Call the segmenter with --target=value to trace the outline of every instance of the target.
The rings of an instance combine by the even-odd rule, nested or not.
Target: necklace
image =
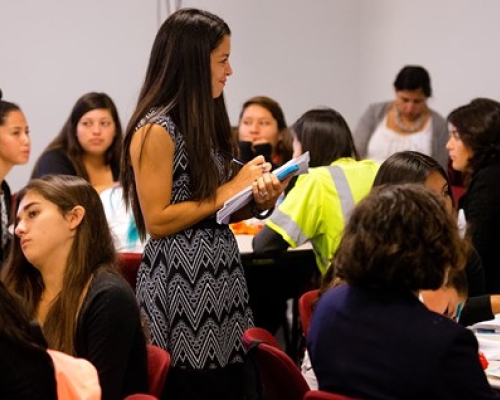
[[[401,114],[396,105],[394,103],[395,118],[395,122],[398,128],[402,131],[408,133],[414,133],[419,131],[422,129],[424,121],[424,114],[426,113],[423,113],[409,126],[402,121]]]

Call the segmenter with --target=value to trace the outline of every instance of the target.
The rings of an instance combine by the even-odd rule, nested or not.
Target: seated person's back
[[[283,202],[268,220],[263,230],[256,235],[253,241],[253,250],[258,253],[283,250],[289,247],[297,247],[308,241],[313,242],[318,268],[322,273],[325,271],[338,244],[343,227],[351,210],[360,199],[369,192],[379,165],[371,160],[359,161],[349,128],[343,117],[333,109],[324,108],[309,110],[293,125],[295,158],[308,150],[310,154],[309,173],[299,176],[294,186],[288,193]]]
[[[319,389],[360,398],[381,399],[492,399],[500,397],[490,387],[479,362],[477,342],[473,333],[443,316],[430,311],[418,300],[418,292],[423,289],[435,290],[443,285],[449,270],[459,270],[464,267],[466,254],[457,232],[456,225],[439,196],[420,185],[396,185],[377,188],[358,204],[345,228],[341,242],[332,263],[338,277],[347,283],[326,292],[319,301],[314,313],[307,339],[311,361],[319,383]]]

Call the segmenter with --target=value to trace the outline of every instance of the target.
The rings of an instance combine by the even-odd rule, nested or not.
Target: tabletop
[[[241,254],[249,254],[253,253],[252,242],[254,235],[242,234],[237,234],[235,235],[238,245]],[[296,248],[289,248],[289,251],[306,250],[312,250],[312,246],[310,242],[308,242],[303,245]]]
[[[493,388],[500,389],[500,361],[489,361],[489,364],[487,369],[485,370],[488,381]]]

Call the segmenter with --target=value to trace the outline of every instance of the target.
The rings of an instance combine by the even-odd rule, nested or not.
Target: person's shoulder
[[[332,307],[337,307],[337,305],[341,304],[345,298],[347,296],[351,293],[352,289],[351,285],[347,284],[341,284],[337,286],[332,288],[331,288],[326,291],[319,297],[317,305],[316,310],[324,309],[329,309]]]
[[[39,160],[42,161],[63,160],[67,160],[69,163],[69,159],[64,150],[59,148],[57,149],[53,149],[44,151],[40,156]]]
[[[42,154],[42,155],[52,157],[59,157],[68,158],[67,156],[66,149],[65,149],[61,147],[57,147],[59,148],[54,148],[45,150]]]
[[[166,131],[172,135],[176,130],[175,124],[170,115],[161,108],[155,107],[147,112],[136,127],[136,131],[140,131],[146,129],[149,131],[154,130],[158,132]]]
[[[63,174],[76,175],[76,171],[71,161],[63,149],[51,149],[43,152],[40,156],[35,166],[35,170],[33,172],[33,177],[38,177],[47,174]]]
[[[318,190],[322,186],[327,186],[331,185],[331,175],[327,166],[321,166],[315,167],[308,168],[308,172],[297,176],[297,179],[293,187],[286,196],[289,196],[292,192],[296,194],[302,193],[302,195],[310,189],[314,191]]]
[[[477,175],[485,175],[492,172],[497,173],[500,171],[500,159],[496,160],[495,160],[490,163],[486,165],[478,171]],[[498,175],[495,176],[498,177]]]
[[[369,180],[371,184],[377,173],[379,169],[379,164],[375,161],[370,159],[356,160],[352,158],[343,158],[338,160],[337,160],[332,164],[330,168],[340,168],[346,176],[349,181],[359,181],[357,180],[365,181]]]
[[[356,169],[359,168],[365,168],[378,170],[379,164],[374,160],[368,158],[360,160],[357,160],[351,157],[343,157],[333,162],[331,166],[336,166],[347,169],[352,168]]]
[[[376,115],[385,115],[388,109],[392,106],[393,102],[391,101],[381,101],[379,102],[374,102],[369,104],[368,109],[370,112]]]
[[[474,337],[473,333],[450,318],[432,311],[424,307],[419,308],[415,307],[412,318],[408,322],[409,324],[413,323],[413,327],[408,327],[411,329],[418,329],[421,339],[430,338],[434,338],[435,342],[449,343],[455,339],[453,338],[466,338],[470,339]]]
[[[132,299],[135,303],[135,296],[131,287],[125,279],[117,273],[105,271],[102,271],[97,273],[97,274],[93,279],[87,294],[87,300],[90,301],[102,297],[109,299],[113,298],[122,301],[128,299],[128,300]]]
[[[473,191],[474,187],[480,184],[485,185],[491,186],[492,192],[490,193],[500,193],[500,185],[498,185],[498,181],[500,178],[500,160],[491,163],[481,168],[474,174],[468,191]]]

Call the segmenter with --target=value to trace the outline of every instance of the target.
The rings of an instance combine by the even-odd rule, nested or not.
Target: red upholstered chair
[[[269,332],[267,336],[261,331],[256,331],[250,332],[246,331],[243,336],[243,340],[248,352],[247,357],[256,365],[265,400],[303,400],[303,397],[309,388],[299,369],[292,359],[283,351],[274,345],[261,339],[266,337],[270,341],[273,337]],[[258,337],[254,340],[250,340],[253,336]]]
[[[312,316],[313,307],[318,297],[319,293],[319,289],[315,289],[307,292],[302,295],[299,299],[299,304],[298,306],[300,319],[304,336],[307,336],[308,331]]]
[[[306,392],[304,398],[303,396],[303,400],[358,400],[358,399],[351,397],[343,395],[317,390],[311,390],[307,392]]]
[[[257,327],[253,327],[246,330],[243,334],[243,341],[246,348],[248,349],[252,343],[257,341],[265,343],[277,348],[280,349],[280,345],[274,337],[270,332],[262,328]]]
[[[148,377],[149,387],[148,394],[155,396],[160,398],[166,382],[166,379],[171,360],[170,354],[164,349],[148,343],[147,347],[148,367]]]
[[[118,253],[118,266],[123,276],[131,286],[135,292],[136,287],[137,273],[141,263],[142,255],[141,253]]]

